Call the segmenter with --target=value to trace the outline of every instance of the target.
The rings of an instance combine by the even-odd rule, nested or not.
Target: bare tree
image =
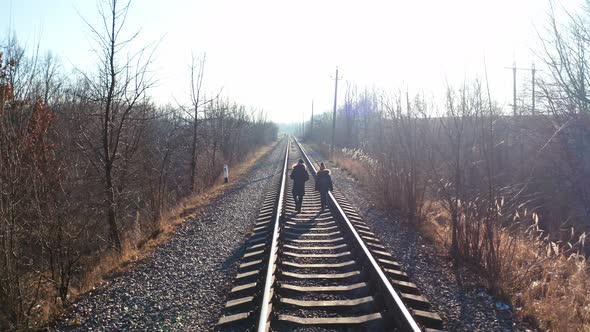
[[[588,51],[590,44],[590,3],[586,2],[586,8],[576,13],[569,12],[553,3],[545,33],[539,34],[543,52],[539,55],[548,69],[548,74],[540,79],[541,93],[547,110],[551,117],[554,133],[543,147],[554,145],[559,146],[559,161],[551,171],[564,184],[570,184],[569,190],[576,193],[569,198],[577,205],[575,209],[571,209],[574,218],[585,220],[590,216],[590,155],[587,142],[587,133],[590,126],[590,111],[589,106],[590,100],[587,90],[590,83],[590,55]],[[538,152],[548,153],[551,149],[543,149]]]
[[[53,53],[47,52],[41,64],[41,78],[39,81],[38,95],[42,97],[47,104],[51,104],[58,97],[58,93],[64,84],[63,78],[59,74],[60,70],[59,60]]]
[[[199,114],[199,109],[202,105],[201,96],[204,73],[205,60],[205,56],[197,60],[193,55],[191,63],[191,100],[193,109],[192,124],[192,140],[191,149],[190,172],[189,176],[190,180],[190,192],[195,193],[195,187],[198,149],[197,149]]]
[[[546,31],[540,39],[543,53],[539,55],[549,69],[554,102],[560,96],[559,100],[568,104],[562,104],[561,112],[575,113],[582,112],[588,112],[588,104],[590,100],[587,94],[587,87],[590,83],[590,55],[586,52],[590,42],[590,29],[588,29],[590,8],[586,8],[582,14],[572,14],[561,8],[555,8],[556,4],[552,2],[548,25]],[[559,18],[560,14],[566,17],[565,21]]]
[[[92,33],[96,44],[96,52],[99,58],[99,66],[97,76],[94,80],[90,75],[84,75],[92,93],[89,99],[99,105],[99,118],[101,123],[100,138],[100,147],[97,151],[96,157],[103,170],[104,179],[105,209],[109,230],[110,244],[120,251],[122,244],[121,236],[117,222],[117,203],[119,191],[117,187],[115,176],[117,166],[120,161],[120,149],[123,138],[129,135],[138,135],[142,132],[131,132],[130,127],[133,123],[144,118],[143,107],[138,107],[144,100],[146,91],[155,83],[149,75],[148,67],[152,61],[153,51],[146,47],[134,52],[130,50],[131,44],[137,37],[137,32],[126,38],[122,34],[129,10],[131,1],[121,6],[118,0],[103,0],[99,5],[99,14],[102,20],[101,27],[97,28],[86,22]],[[87,137],[87,143],[95,146],[97,142],[93,137]],[[124,51],[131,51],[125,57],[123,57]]]

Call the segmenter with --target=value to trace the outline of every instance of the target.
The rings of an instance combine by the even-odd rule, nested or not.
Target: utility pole
[[[301,125],[302,131],[302,140],[305,136],[305,114],[303,110],[302,112],[302,121]]]
[[[334,102],[333,113],[332,135],[332,142],[330,152],[333,153],[335,148],[335,138],[336,120],[337,100],[338,80],[340,79],[338,76],[338,67],[336,67],[335,84]]]
[[[587,113],[586,93],[585,84],[585,77],[584,66],[581,66],[580,69],[579,78],[580,86],[580,90],[578,93],[580,97],[581,103],[580,107],[583,112],[583,113]],[[580,50],[581,54],[580,59],[585,59],[585,51],[583,47],[581,47]]]
[[[517,116],[516,91],[516,64],[514,61],[513,65],[512,70],[513,68],[513,115],[516,116]]]
[[[532,115],[535,115],[535,70],[536,72],[534,63],[532,63],[531,73],[532,79],[531,81],[532,85],[532,104],[531,111]]]
[[[531,68],[520,68],[516,67],[516,63],[514,63],[512,67],[504,67],[507,69],[512,69],[513,75],[513,116],[517,116],[518,112],[517,111],[517,97],[516,78],[516,74],[517,70],[522,70],[531,71],[531,86],[532,90],[531,91],[532,95],[531,114],[535,115],[536,109],[535,101],[536,93],[536,83],[535,78],[536,72],[541,71],[536,69],[533,62]]]
[[[311,117],[309,133],[310,137],[314,138],[313,137],[313,128],[314,122],[313,124],[314,107],[314,103],[312,98],[311,109]]]

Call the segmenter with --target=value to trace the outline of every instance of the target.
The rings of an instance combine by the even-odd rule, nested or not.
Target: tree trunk
[[[191,154],[190,175],[190,192],[193,193],[195,192],[195,178],[196,174],[197,156],[197,151],[196,147],[197,143],[197,139],[198,121],[197,123],[198,110],[195,105],[194,119],[193,128],[193,134],[191,150]]]
[[[122,245],[116,220],[116,204],[115,189],[113,185],[112,176],[112,166],[108,164],[105,168],[106,174],[106,204],[107,220],[109,227],[109,238],[111,243],[117,251],[121,251]]]

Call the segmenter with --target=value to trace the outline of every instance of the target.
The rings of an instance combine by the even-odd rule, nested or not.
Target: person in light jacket
[[[303,197],[305,193],[305,182],[309,180],[309,174],[302,159],[300,159],[297,164],[293,166],[290,177],[293,181],[293,186],[292,191],[294,198],[297,212],[301,211]]]
[[[320,165],[320,170],[317,172],[316,177],[315,189],[320,192],[321,204],[321,210],[327,207],[327,203],[328,191],[333,191],[333,185],[329,169],[326,169],[323,161]]]

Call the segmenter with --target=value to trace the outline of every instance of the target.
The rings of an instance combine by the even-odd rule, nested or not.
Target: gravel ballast
[[[187,221],[179,227],[169,241],[156,249],[150,257],[137,263],[119,276],[114,277],[95,291],[80,298],[69,312],[54,326],[58,330],[174,330],[211,331],[216,323],[245,248],[245,242],[253,228],[254,223],[273,175],[278,172],[284,149],[284,142],[282,142],[255,164],[245,176],[200,212],[196,218]]]
[[[511,309],[503,310],[495,309],[499,302],[495,302],[480,288],[472,286],[477,283],[477,278],[464,270],[454,268],[449,258],[431,243],[422,238],[416,229],[402,222],[400,217],[377,208],[372,202],[369,190],[347,172],[339,168],[333,163],[323,159],[321,155],[306,146],[306,150],[317,162],[324,161],[327,167],[331,169],[334,186],[344,194],[361,215],[363,219],[373,230],[382,243],[401,265],[403,270],[408,273],[412,282],[416,283],[421,292],[432,304],[434,309],[442,318],[448,331],[527,331],[526,327],[521,323],[513,313]]]

